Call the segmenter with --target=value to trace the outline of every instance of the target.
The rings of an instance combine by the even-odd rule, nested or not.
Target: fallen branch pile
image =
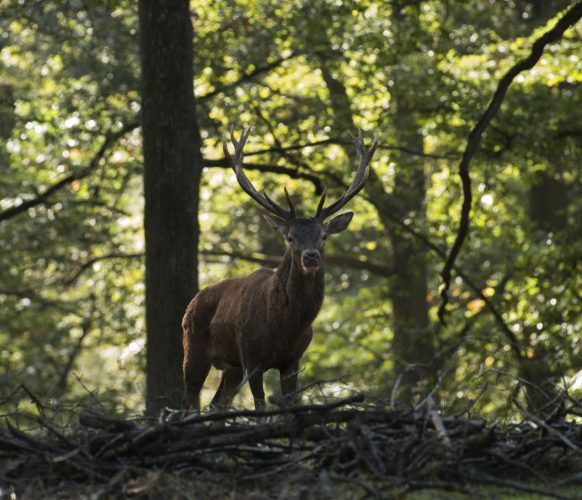
[[[101,494],[136,493],[150,487],[154,471],[186,475],[191,479],[213,476],[215,485],[225,487],[226,478],[240,489],[251,481],[255,486],[264,480],[288,483],[292,481],[321,482],[323,478],[331,484],[345,483],[367,495],[385,496],[387,491],[397,489],[440,488],[462,490],[473,484],[484,483],[561,497],[550,491],[558,472],[563,484],[582,481],[582,474],[576,472],[582,462],[582,425],[559,418],[543,422],[522,408],[525,420],[512,425],[488,425],[481,419],[441,417],[431,399],[416,411],[397,411],[378,405],[365,405],[361,395],[322,405],[308,405],[264,411],[236,411],[202,414],[168,413],[155,424],[145,425],[88,411],[81,413],[78,425],[61,430],[43,418],[37,419],[43,431],[27,432],[8,422],[0,434],[0,490],[22,490],[33,478],[45,485],[97,485]]]

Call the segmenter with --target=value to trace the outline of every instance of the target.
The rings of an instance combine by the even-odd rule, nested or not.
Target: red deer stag
[[[223,139],[224,153],[234,171],[241,188],[270,214],[264,215],[268,223],[283,234],[288,243],[281,265],[275,270],[262,268],[245,277],[229,279],[200,291],[189,304],[182,322],[184,351],[183,374],[185,389],[185,403],[192,409],[200,409],[200,392],[212,364],[222,371],[221,383],[210,405],[214,407],[228,407],[235,396],[246,372],[256,408],[261,410],[265,406],[263,382],[263,372],[274,367],[280,371],[281,392],[288,402],[293,402],[296,390],[299,361],[312,338],[312,324],[320,309],[324,295],[324,246],[327,235],[339,233],[347,228],[353,216],[351,211],[324,222],[344,206],[363,188],[369,173],[369,163],[378,143],[377,137],[369,150],[365,149],[361,135],[354,137],[359,163],[353,182],[338,200],[325,207],[325,189],[319,202],[315,217],[298,217],[286,188],[285,193],[289,207],[288,211],[275,203],[268,195],[257,192],[243,171],[243,149],[250,132],[247,128],[238,142],[231,131],[231,139],[235,149],[234,157],[229,153],[225,135]]]

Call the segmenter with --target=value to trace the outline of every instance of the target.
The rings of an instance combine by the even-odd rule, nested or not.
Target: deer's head
[[[285,238],[292,254],[295,265],[302,270],[305,275],[312,275],[318,270],[323,261],[324,250],[326,238],[330,235],[340,233],[348,227],[353,217],[353,212],[344,213],[329,220],[326,220],[346,205],[364,186],[369,174],[369,164],[378,144],[378,137],[367,151],[364,145],[361,133],[354,137],[359,164],[356,174],[350,186],[339,199],[325,207],[326,189],[324,188],[316,213],[314,217],[297,217],[295,209],[286,187],[285,192],[289,208],[285,209],[276,203],[267,195],[256,190],[243,171],[243,150],[251,129],[246,129],[242,134],[240,140],[236,140],[231,130],[231,140],[235,148],[234,157],[229,153],[227,143],[226,136],[223,137],[223,146],[224,152],[234,171],[239,184],[246,193],[268,212],[264,215],[268,223],[282,234]]]

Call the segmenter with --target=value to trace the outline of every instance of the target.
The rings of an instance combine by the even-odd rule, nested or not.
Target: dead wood
[[[422,488],[464,491],[472,484],[489,484],[504,488],[564,498],[551,492],[552,485],[581,482],[579,450],[582,446],[582,425],[562,418],[544,422],[518,406],[524,420],[508,425],[490,424],[480,419],[442,416],[433,400],[414,411],[394,410],[387,404],[368,405],[359,395],[321,405],[304,405],[260,411],[239,410],[216,413],[166,412],[161,420],[154,423],[116,418],[91,411],[82,412],[75,426],[61,427],[43,417],[34,430],[21,428],[8,421],[0,431],[0,488],[22,492],[33,479],[53,488],[68,486],[70,493],[87,484],[96,485],[101,492],[126,494],[140,483],[152,489],[161,480],[155,471],[178,474],[188,471],[189,477],[210,478],[217,484],[235,482],[248,485],[261,481],[278,481],[285,485],[293,483],[288,476],[292,473],[307,483],[325,480],[352,485],[369,495],[384,497],[389,492],[395,494]],[[577,401],[570,401],[568,408],[577,409]]]

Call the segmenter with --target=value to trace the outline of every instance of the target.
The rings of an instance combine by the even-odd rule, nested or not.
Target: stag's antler
[[[259,193],[254,187],[244,172],[243,167],[243,150],[252,128],[248,128],[242,132],[239,142],[235,139],[233,129],[230,132],[230,137],[235,149],[234,157],[229,153],[226,134],[223,134],[223,148],[225,156],[228,160],[236,176],[238,183],[245,192],[265,209],[280,218],[289,221],[295,218],[295,210],[288,192],[285,187],[285,193],[289,206],[289,210],[285,210],[264,193]]]
[[[357,155],[359,162],[359,166],[352,183],[340,198],[327,207],[324,208],[326,193],[326,188],[323,192],[317,210],[316,217],[323,220],[329,217],[338,211],[350,201],[364,186],[367,180],[369,173],[369,164],[374,153],[378,145],[378,135],[376,134],[373,144],[367,151],[365,147],[360,129],[357,136],[352,136],[355,142]]]

